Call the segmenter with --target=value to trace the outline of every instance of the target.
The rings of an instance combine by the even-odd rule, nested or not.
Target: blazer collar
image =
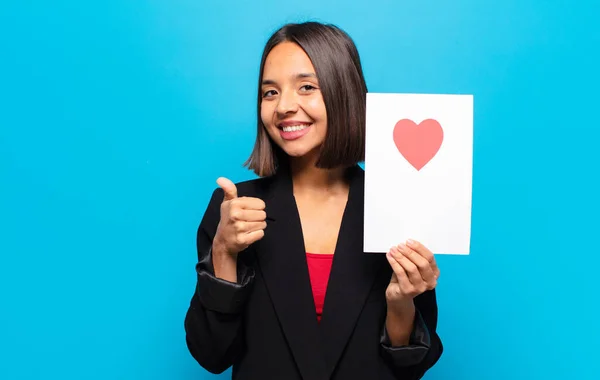
[[[335,250],[325,301],[321,324],[317,322],[300,219],[293,193],[292,179],[288,167],[281,167],[274,177],[265,197],[267,224],[264,237],[257,243],[258,263],[283,330],[303,378],[308,379],[329,379],[350,336],[382,262],[376,255],[363,253],[364,170],[357,165],[348,170],[350,189]]]

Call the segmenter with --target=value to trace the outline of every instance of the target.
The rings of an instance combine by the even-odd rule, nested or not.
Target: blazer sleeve
[[[212,261],[212,243],[220,218],[220,207],[223,197],[223,189],[216,189],[213,193],[197,232],[197,242],[198,262],[195,267],[197,280],[196,285],[185,319],[186,344],[193,358],[206,370],[215,374],[221,373],[231,366],[241,352],[243,346],[242,315],[254,278],[254,272],[251,266],[246,266],[238,254],[237,270],[238,274],[238,283],[234,283],[215,277]]]
[[[395,347],[391,345],[386,328],[384,324],[380,340],[381,344],[381,351],[384,358],[398,379],[410,379],[414,380],[421,379],[428,370],[438,361],[442,354],[443,350],[443,346],[441,340],[436,331],[438,314],[437,304],[435,288],[422,294],[415,298],[415,318],[413,330],[408,345]]]

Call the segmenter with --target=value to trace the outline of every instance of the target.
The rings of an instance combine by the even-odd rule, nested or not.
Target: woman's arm
[[[399,379],[420,379],[429,368],[434,365],[441,356],[443,348],[439,337],[436,332],[438,308],[435,289],[440,272],[433,253],[420,243],[409,240],[406,245],[402,244],[392,248],[386,256],[393,270],[393,274],[386,291],[387,315],[381,338],[382,352],[387,362]]]
[[[388,364],[399,379],[421,379],[424,375],[441,357],[443,350],[443,346],[440,338],[437,333],[437,316],[438,312],[435,289],[425,292],[414,298],[414,306],[413,319],[408,322],[406,316],[397,316],[389,312],[381,336],[382,355]],[[408,338],[403,338],[408,325],[412,326]],[[400,330],[400,334],[394,337],[394,333]],[[399,322],[402,326],[397,325]]]
[[[254,279],[254,273],[251,267],[245,266],[242,261],[234,257],[235,263],[227,262],[227,258],[221,255],[218,244],[213,244],[220,217],[220,205],[224,193],[220,188],[214,191],[206,211],[198,229],[197,240],[198,262],[196,266],[197,282],[185,319],[186,343],[191,354],[200,365],[211,373],[221,373],[231,366],[240,354],[243,346],[242,312]],[[217,266],[219,273],[215,276],[215,266]]]

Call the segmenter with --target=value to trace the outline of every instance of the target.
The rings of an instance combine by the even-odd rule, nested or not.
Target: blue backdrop
[[[475,107],[472,255],[438,257],[442,272],[438,290],[440,311],[439,330],[446,352],[426,379],[600,379],[598,352],[598,241],[598,107],[600,34],[598,1],[505,0],[407,1],[237,1],[62,1],[1,2],[0,16],[0,379],[225,379],[207,374],[193,361],[185,346],[183,320],[195,283],[195,231],[219,175],[238,181],[253,177],[240,166],[251,150],[255,129],[255,89],[260,52],[270,32],[285,22],[313,19],[336,23],[350,33],[360,49],[370,92],[474,93]]]

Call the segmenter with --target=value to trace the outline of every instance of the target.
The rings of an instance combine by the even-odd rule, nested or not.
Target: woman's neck
[[[316,167],[314,162],[300,158],[296,158],[290,161],[290,169],[293,180],[294,192],[296,194],[326,193],[332,195],[347,192],[349,186],[346,180],[346,168],[326,169]]]

